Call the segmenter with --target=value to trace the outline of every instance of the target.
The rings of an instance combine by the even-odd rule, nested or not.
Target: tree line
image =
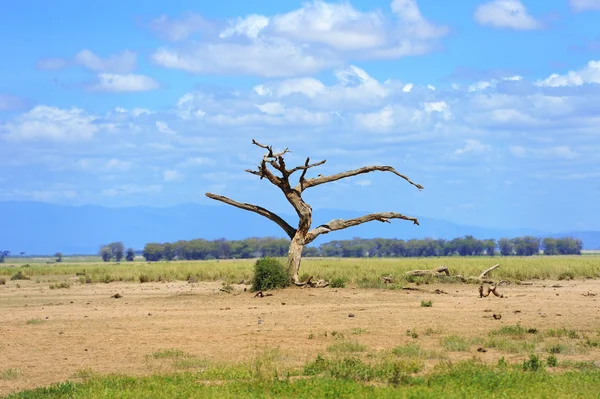
[[[450,240],[429,238],[404,240],[400,239],[385,239],[381,238],[369,239],[336,240],[317,246],[306,246],[303,251],[304,257],[425,257],[448,256],[493,256],[497,255],[508,256],[530,256],[539,254],[541,249],[544,255],[580,255],[583,244],[581,240],[572,237],[554,238],[540,238],[529,236],[496,239],[478,239],[469,235]],[[230,241],[225,239],[209,240],[202,239],[182,240],[171,243],[149,243],[144,246],[143,255],[147,261],[174,260],[246,259],[251,258],[288,256],[289,239],[268,238],[252,238]],[[110,245],[105,251],[109,256]]]

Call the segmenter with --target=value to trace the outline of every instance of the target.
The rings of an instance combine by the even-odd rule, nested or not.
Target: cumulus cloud
[[[137,60],[137,54],[127,50],[121,52],[110,56],[106,58],[102,58],[86,48],[77,53],[74,58],[74,62],[93,71],[103,72],[124,73],[131,72],[136,68]]]
[[[179,181],[183,179],[183,176],[179,171],[175,170],[165,170],[163,173],[163,177],[164,181],[168,182],[173,181]]]
[[[98,132],[99,127],[93,122],[98,118],[78,108],[64,109],[55,107],[40,105],[25,113],[17,117],[14,122],[10,122],[0,125],[0,131],[5,139],[13,141],[26,141],[41,140],[64,141],[72,141],[89,140]]]
[[[176,133],[175,131],[170,128],[169,127],[167,123],[162,121],[156,121],[156,126],[159,132],[169,135],[175,135]]]
[[[536,82],[537,85],[550,87],[571,86],[580,86],[587,83],[600,83],[600,60],[595,61],[590,61],[585,68],[575,71],[570,71],[566,74],[561,75],[559,74],[551,74],[548,78]]]
[[[484,144],[477,140],[471,139],[466,139],[464,147],[455,150],[454,153],[456,155],[460,155],[468,153],[480,153],[489,151],[492,146]]]
[[[309,99],[312,104],[325,108],[340,106],[358,106],[373,105],[383,100],[392,93],[394,82],[381,83],[366,73],[363,69],[350,65],[348,68],[335,70],[336,83],[329,86],[314,78],[297,78],[287,79],[271,84],[265,84],[255,87],[255,91],[263,96],[270,96],[281,98],[296,95],[300,95]]]
[[[122,51],[116,54],[111,55],[105,58],[99,56],[88,49],[84,49],[75,54],[72,60],[68,60],[61,58],[48,58],[39,60],[36,64],[37,69],[59,69],[74,65],[78,65],[95,72],[127,73],[132,71],[136,68],[137,62],[137,53],[127,50]]]
[[[165,15],[163,15],[153,20],[149,23],[149,27],[161,37],[167,40],[174,41],[178,41],[186,39],[195,33],[200,32],[209,32],[215,29],[214,23],[195,13],[187,13],[176,19],[172,19]]]
[[[569,0],[569,2],[571,9],[575,12],[588,11],[586,10],[596,11],[600,11],[600,0]]]
[[[301,8],[285,14],[277,15],[272,18],[272,28],[274,32],[288,38],[302,42],[322,43],[340,50],[363,50],[381,46],[386,43],[385,21],[380,13],[374,12],[361,12],[357,10],[349,3],[329,3],[322,1],[315,1],[311,3],[305,3]]]
[[[135,74],[118,74],[102,73],[98,75],[98,82],[88,87],[90,90],[95,91],[119,93],[120,92],[137,92],[153,90],[159,88],[159,83],[148,76]]]
[[[391,14],[386,15],[379,11],[358,11],[349,2],[335,3],[315,0],[287,13],[270,16],[253,14],[233,19],[217,34],[206,34],[201,42],[187,41],[176,47],[162,46],[150,56],[154,63],[166,68],[179,69],[194,73],[237,73],[270,77],[289,77],[311,74],[327,68],[337,67],[352,59],[393,59],[405,56],[424,54],[435,49],[438,40],[449,32],[447,27],[433,24],[422,15],[415,0],[392,0],[391,5]],[[203,25],[190,23],[191,16],[188,15],[179,21],[162,18],[154,22],[161,26],[164,35],[166,29],[168,37],[183,39],[191,35],[189,25]],[[197,15],[199,21],[204,19]]]
[[[531,158],[548,159],[571,160],[576,158],[580,155],[568,146],[559,146],[544,148],[528,148],[521,146],[511,146],[510,151],[512,155],[518,158]]]
[[[204,43],[188,46],[184,49],[177,49],[161,48],[152,54],[151,58],[157,65],[171,69],[179,69],[193,73],[246,74],[267,77],[285,77],[299,75],[311,74],[323,69],[338,65],[342,62],[326,53],[320,54],[311,54],[308,49],[283,39],[266,37],[255,40],[248,44],[230,43]]]
[[[499,28],[508,28],[518,30],[530,30],[539,29],[543,28],[543,24],[527,13],[526,7],[522,4],[520,0],[495,0],[478,6],[474,15],[475,19],[479,24]]]
[[[66,67],[69,65],[69,61],[66,60],[61,58],[45,58],[47,59],[43,59],[39,60],[36,64],[36,69],[46,70],[50,70],[61,69]]]

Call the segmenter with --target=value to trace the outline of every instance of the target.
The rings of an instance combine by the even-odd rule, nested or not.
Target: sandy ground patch
[[[303,364],[326,350],[337,338],[330,333],[335,331],[366,346],[369,351],[385,350],[410,342],[417,342],[423,347],[440,349],[440,339],[445,336],[484,337],[492,330],[517,323],[540,330],[566,328],[597,337],[600,330],[600,280],[536,281],[531,285],[511,285],[500,288],[507,298],[479,298],[476,285],[452,284],[420,285],[421,291],[352,289],[306,289],[294,288],[273,292],[272,296],[256,299],[253,293],[243,291],[244,286],[235,286],[236,295],[219,291],[220,283],[118,283],[83,285],[74,282],[71,288],[50,290],[47,283],[36,283],[34,280],[10,282],[0,288],[0,371],[13,368],[21,372],[15,379],[0,379],[0,395],[70,379],[79,371],[89,369],[101,373],[148,374],[155,371],[155,365],[149,365],[145,356],[162,349],[174,348],[213,361],[235,362],[249,360],[268,349],[278,348],[289,364]],[[494,363],[502,355],[509,361],[521,359],[524,355],[506,355],[492,349],[480,354],[475,345],[469,352],[450,352],[450,359],[477,358]],[[585,354],[559,356],[575,360],[600,360],[600,351],[592,350]],[[433,307],[426,308],[420,306],[422,300],[432,301]],[[407,329],[419,333],[417,340],[407,335]],[[491,314],[502,314],[500,321],[493,318]],[[117,293],[123,296],[119,300],[110,297]],[[435,294],[436,288],[446,293]]]

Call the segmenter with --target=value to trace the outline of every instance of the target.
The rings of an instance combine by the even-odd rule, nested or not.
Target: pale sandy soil
[[[267,349],[278,348],[286,363],[299,365],[315,358],[318,353],[327,354],[327,347],[337,340],[331,333],[335,331],[366,346],[370,353],[417,341],[422,347],[441,349],[440,341],[444,336],[483,337],[504,325],[519,324],[541,330],[565,327],[597,338],[600,330],[600,280],[552,281],[536,281],[531,285],[511,285],[500,288],[507,298],[479,298],[476,285],[451,284],[421,285],[422,291],[352,289],[308,289],[292,288],[275,292],[269,297],[255,298],[253,293],[243,291],[244,286],[235,286],[238,295],[220,292],[220,283],[120,283],[81,285],[74,280],[71,288],[50,290],[45,282],[29,281],[9,282],[0,288],[0,372],[12,368],[20,370],[20,375],[13,379],[0,379],[0,395],[75,378],[73,373],[87,369],[100,373],[149,374],[157,370],[145,356],[162,349],[173,348],[213,361],[235,362],[250,360]],[[526,355],[503,354],[493,349],[479,354],[476,344],[469,352],[449,352],[450,360],[476,357],[484,361],[495,362],[502,355],[509,361],[518,361]],[[600,351],[596,349],[584,354],[559,355],[559,359],[600,360]],[[421,299],[434,301],[431,308],[420,307]],[[416,340],[407,335],[409,328],[420,334]],[[43,319],[41,324],[27,324],[28,320]],[[358,327],[367,331],[357,335],[351,333]],[[502,314],[501,320],[492,319],[492,313]],[[119,299],[110,298],[115,292],[123,296]],[[443,290],[447,294],[434,294],[435,289]]]

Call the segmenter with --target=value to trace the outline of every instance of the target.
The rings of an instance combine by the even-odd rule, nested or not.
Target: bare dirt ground
[[[236,294],[220,292],[221,283],[119,283],[84,285],[75,283],[71,288],[50,290],[48,284],[31,281],[8,282],[0,288],[0,370],[19,369],[21,374],[15,379],[0,379],[0,395],[75,378],[73,373],[88,369],[101,373],[149,374],[157,370],[149,366],[146,356],[158,350],[174,348],[211,361],[228,362],[246,361],[267,349],[278,348],[288,364],[301,364],[314,359],[318,353],[327,353],[327,347],[335,342],[331,332],[336,331],[367,346],[368,351],[386,350],[410,342],[418,342],[422,347],[440,349],[440,339],[445,336],[484,337],[492,330],[517,323],[540,330],[566,328],[596,337],[600,328],[600,280],[536,281],[531,285],[508,285],[499,289],[507,298],[479,298],[477,285],[453,284],[419,285],[423,291],[359,289],[312,289],[290,288],[263,298],[255,298],[253,293],[243,291],[244,286],[235,286]],[[449,352],[450,360],[476,357],[484,361],[496,361],[501,356],[512,362],[525,356],[504,354],[492,349],[480,354],[474,345],[469,352]],[[559,356],[575,360],[600,360],[600,353],[597,349],[584,354]],[[432,308],[420,307],[421,300],[432,300]],[[407,329],[419,332],[418,340],[407,335]],[[492,317],[493,313],[503,315],[499,321]],[[110,298],[116,293],[123,295],[120,299]],[[445,291],[436,295],[435,289]]]

